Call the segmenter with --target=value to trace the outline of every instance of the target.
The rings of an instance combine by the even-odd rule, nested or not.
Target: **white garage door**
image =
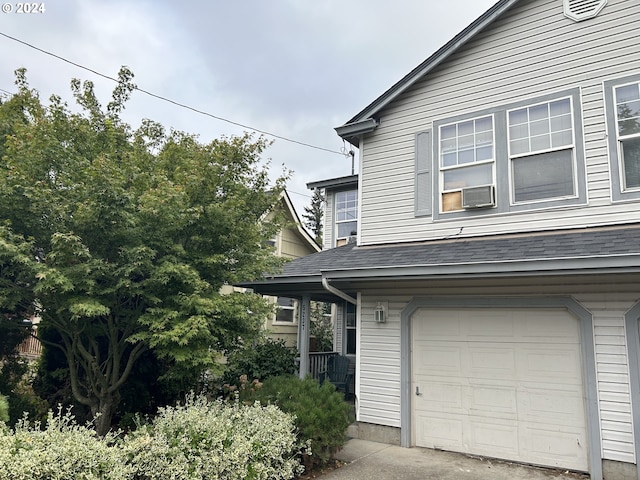
[[[412,398],[415,445],[494,457],[533,464],[588,471],[588,453],[581,360],[579,321],[563,310],[531,309],[420,309],[412,317]]]

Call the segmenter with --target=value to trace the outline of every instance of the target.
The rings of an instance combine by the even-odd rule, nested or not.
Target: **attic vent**
[[[607,3],[607,0],[564,0],[564,15],[577,22],[595,17],[604,7]]]

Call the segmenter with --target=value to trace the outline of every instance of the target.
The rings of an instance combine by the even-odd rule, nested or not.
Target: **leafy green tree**
[[[313,302],[312,300],[310,307],[310,316],[311,320],[310,327],[310,333],[315,339],[315,346],[317,351],[322,352],[328,352],[333,351],[333,325],[331,317],[331,304],[324,302]]]
[[[309,206],[304,207],[304,212],[302,215],[306,227],[310,229],[314,236],[316,241],[320,245],[322,245],[323,221],[325,197],[320,189],[315,189]]]
[[[104,109],[97,100],[92,83],[73,80],[70,86],[81,111],[74,114],[58,96],[52,96],[46,107],[27,83],[24,69],[16,71],[17,94],[0,105],[0,126],[5,135],[0,141],[0,242],[14,250],[29,249],[21,256],[17,275],[27,279],[27,295],[10,302],[13,285],[0,284],[0,300],[13,312],[36,304],[43,328],[55,331],[60,341],[45,341],[45,347],[59,349],[67,363],[70,388],[76,401],[98,414],[96,430],[102,434],[109,430],[123,386],[146,350],[152,349],[157,358],[169,360],[178,369],[191,372],[216,369],[218,356],[259,335],[261,322],[271,307],[256,294],[218,294],[223,285],[277,271],[280,262],[266,241],[280,229],[280,218],[266,220],[287,180],[284,174],[272,185],[261,157],[269,142],[249,135],[219,139],[203,145],[192,135],[174,131],[167,133],[162,126],[146,119],[136,131],[119,118],[134,87],[132,72],[122,67],[112,99]]]

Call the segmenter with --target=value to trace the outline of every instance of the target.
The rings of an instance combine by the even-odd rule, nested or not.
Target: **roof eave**
[[[358,174],[347,176],[307,183],[307,188],[312,190],[317,189],[329,189],[340,188],[353,187],[358,185]]]
[[[640,252],[622,255],[609,255],[597,257],[582,257],[518,260],[498,262],[487,262],[471,264],[439,264],[431,265],[378,267],[362,269],[350,269],[323,271],[323,276],[331,280],[341,281],[394,280],[451,278],[460,277],[481,277],[525,275],[530,276],[561,275],[605,274],[614,273],[640,273]]]
[[[379,123],[375,118],[365,118],[364,120],[360,120],[355,122],[351,122],[335,128],[336,131],[339,136],[356,147],[359,147],[359,140],[360,136],[373,131],[376,129]]]

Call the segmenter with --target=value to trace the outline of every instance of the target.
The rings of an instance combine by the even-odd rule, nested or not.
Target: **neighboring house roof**
[[[335,128],[337,134],[355,146],[359,146],[358,136],[372,131],[376,128],[377,124],[376,116],[380,111],[423,77],[443,62],[476,35],[484,29],[507,10],[513,6],[518,0],[500,0],[468,26],[423,62],[415,68],[355,116],[343,125]]]
[[[311,249],[317,252],[321,251],[321,247],[303,226],[300,220],[288,194],[284,189],[281,194],[281,199],[284,206],[293,220],[295,230],[302,238],[308,245]]]
[[[574,230],[520,234],[509,234],[470,238],[459,238],[404,244],[359,247],[352,244],[328,250],[292,261],[285,265],[281,274],[246,285],[262,293],[270,289],[300,292],[322,292],[321,282],[324,277],[334,283],[392,279],[434,279],[473,275],[480,277],[488,277],[508,275],[530,275],[608,273],[640,273],[640,223],[624,226],[587,228]]]

